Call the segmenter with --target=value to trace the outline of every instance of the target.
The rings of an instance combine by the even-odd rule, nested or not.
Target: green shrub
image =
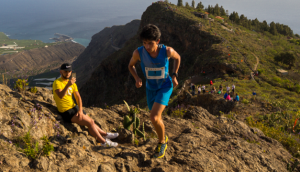
[[[187,109],[185,108],[189,108],[184,106],[184,105],[179,106],[181,105],[176,106],[178,107],[172,108],[171,109],[171,116],[173,117],[182,118],[185,113],[186,113]]]
[[[260,73],[258,74],[262,74],[266,71],[263,69],[258,69],[256,70]]]
[[[249,104],[250,102],[250,101],[244,98],[241,102],[245,104]]]
[[[18,79],[15,84],[14,87],[14,88],[19,90],[20,91],[24,91],[26,87],[29,83],[28,84],[27,79]]]
[[[50,144],[50,142],[48,138],[46,137],[48,136],[44,136],[40,139],[44,142],[43,143],[42,151],[45,156],[50,156],[50,154],[53,150],[54,152],[54,148],[52,144]]]
[[[265,122],[254,121],[252,117],[253,116],[250,116],[246,118],[246,121],[249,126],[258,128],[259,129],[267,136],[277,140],[278,141],[294,156],[296,157],[300,157],[300,143],[299,143],[296,141],[300,139],[299,135],[294,135],[285,131],[284,127],[271,127],[264,123]]]
[[[273,77],[272,80],[276,82],[281,83],[281,78],[277,77]]]
[[[32,158],[32,159],[36,159],[39,153],[39,143],[36,141],[35,143],[34,141],[31,135],[30,136],[30,131],[28,131],[24,136],[22,139],[25,145],[24,150],[21,150],[21,152],[25,153],[26,156]]]
[[[53,146],[50,142],[50,140],[46,137],[48,136],[43,136],[41,139],[43,143],[43,145],[41,149],[39,146],[39,142],[33,139],[30,133],[30,131],[28,131],[21,139],[22,144],[24,148],[24,149],[19,150],[24,153],[25,153],[26,156],[30,158],[34,159],[38,158],[39,155],[49,156],[52,151],[54,151],[54,147]],[[20,143],[18,143],[17,146],[20,146]]]
[[[35,94],[37,92],[37,88],[35,86],[30,88],[30,92]]]

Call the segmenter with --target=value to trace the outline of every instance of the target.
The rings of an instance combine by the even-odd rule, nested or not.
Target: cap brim
[[[63,69],[61,70],[68,71],[72,71],[72,68],[68,68],[70,69]]]

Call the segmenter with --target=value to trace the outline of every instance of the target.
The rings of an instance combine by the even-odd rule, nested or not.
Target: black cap
[[[72,71],[72,67],[70,63],[65,63],[63,64],[62,64],[60,69],[66,71]]]

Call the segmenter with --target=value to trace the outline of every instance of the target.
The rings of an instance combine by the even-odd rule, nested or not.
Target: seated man
[[[82,100],[77,87],[76,83],[76,78],[69,79],[71,75],[72,71],[71,64],[65,63],[61,65],[60,71],[61,77],[55,80],[53,84],[53,91],[54,99],[56,103],[59,113],[63,117],[64,122],[69,123],[76,123],[79,125],[87,126],[90,134],[95,137],[97,141],[101,143],[102,146],[109,146],[116,147],[118,144],[109,140],[118,137],[119,133],[107,133],[98,127],[90,117],[84,114],[82,107]],[[72,98],[72,93],[77,101],[77,106]]]

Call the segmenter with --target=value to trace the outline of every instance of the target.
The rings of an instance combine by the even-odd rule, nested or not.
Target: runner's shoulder
[[[135,50],[134,50],[133,54],[133,58],[140,60],[140,57],[138,49],[137,49]]]

